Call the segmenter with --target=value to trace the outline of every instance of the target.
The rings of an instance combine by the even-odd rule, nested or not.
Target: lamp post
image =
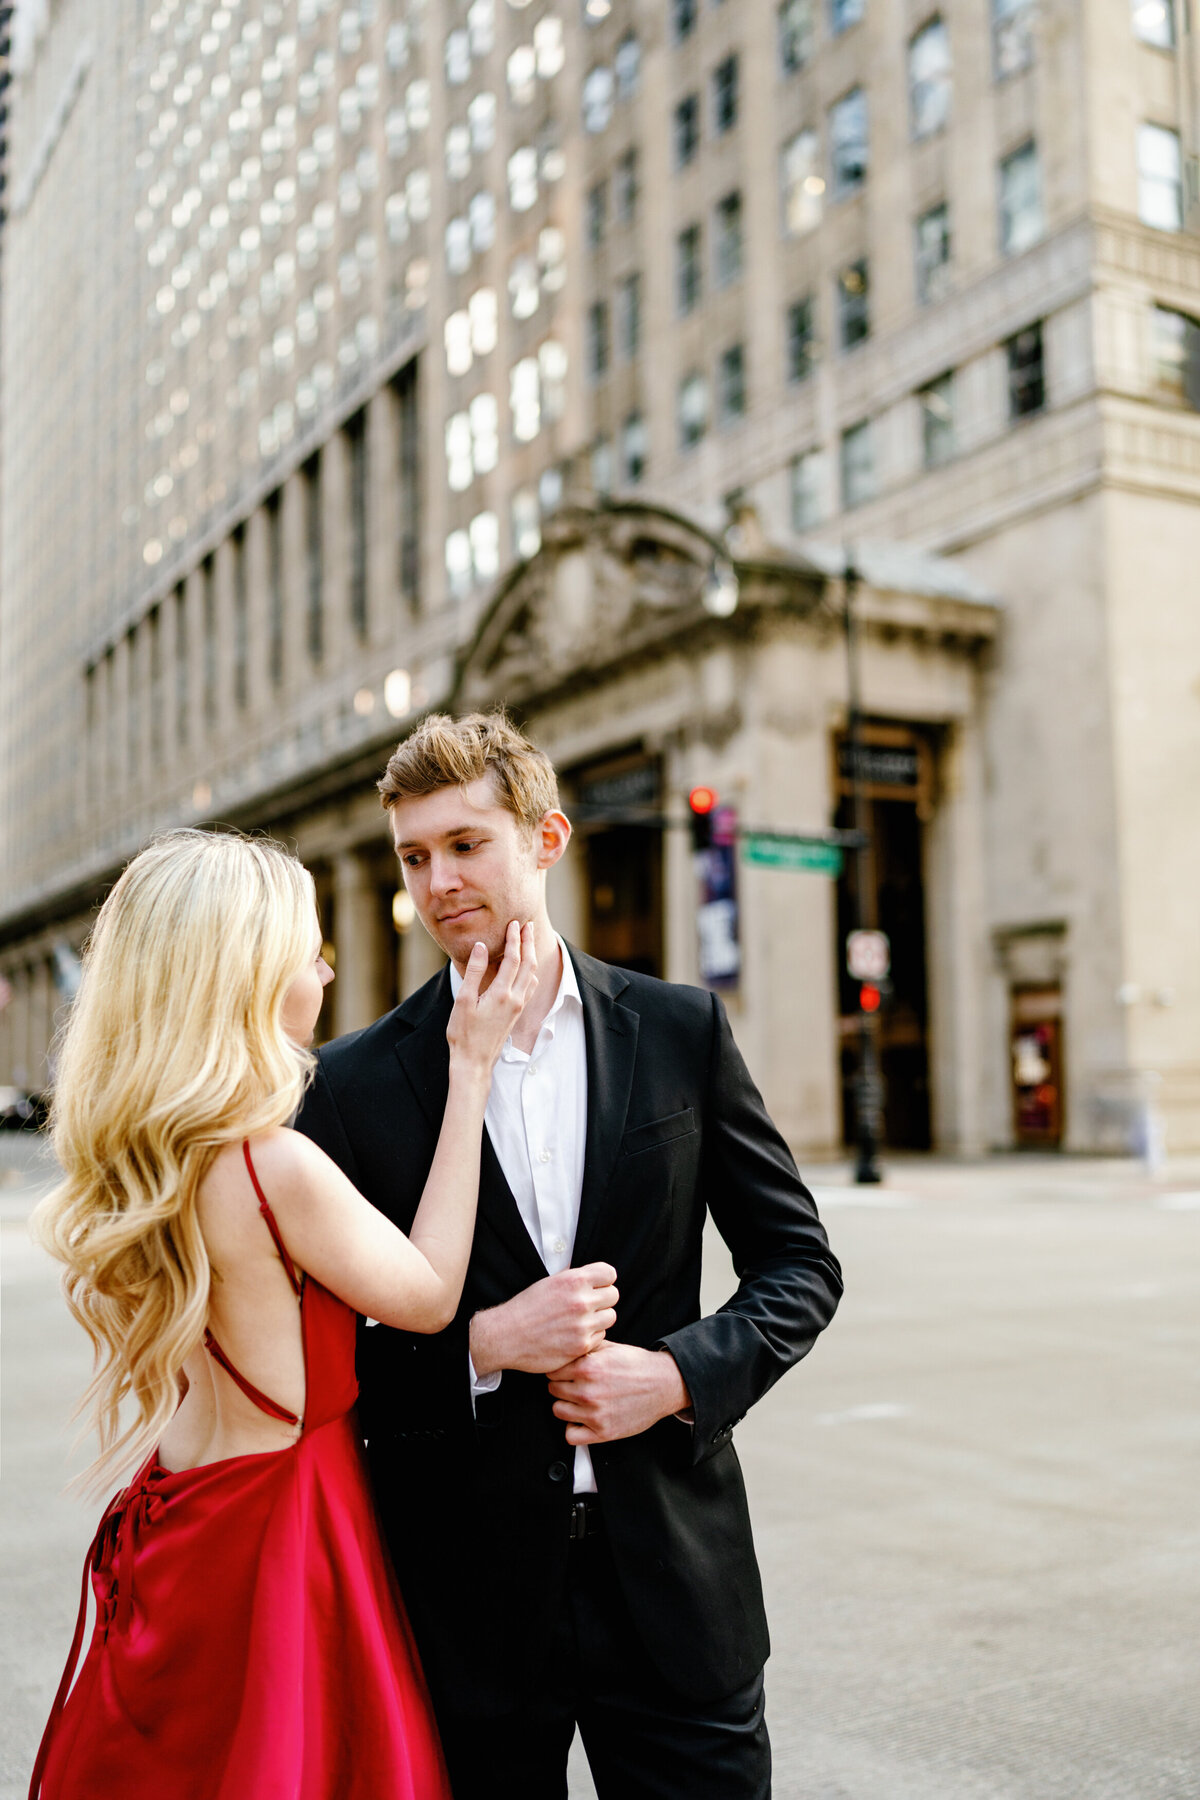
[[[860,575],[849,550],[844,559],[843,586],[843,617],[846,645],[848,709],[847,734],[850,768],[853,826],[857,838],[855,876],[851,889],[854,930],[868,926],[865,901],[873,879],[873,846],[867,822],[862,762],[862,719],[858,630],[855,601]],[[859,1008],[859,1067],[855,1087],[856,1184],[879,1184],[883,1176],[876,1159],[881,1131],[882,1085],[876,1036],[876,1015]]]

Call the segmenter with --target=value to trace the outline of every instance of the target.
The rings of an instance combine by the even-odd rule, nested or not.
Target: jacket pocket
[[[681,1111],[636,1127],[627,1132],[622,1140],[620,1153],[622,1157],[631,1156],[695,1133],[696,1127],[693,1109],[689,1107]]]

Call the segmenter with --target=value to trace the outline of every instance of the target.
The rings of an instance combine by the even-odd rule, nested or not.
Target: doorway
[[[661,819],[661,772],[658,760],[637,751],[576,773],[571,785],[577,798],[570,810],[584,839],[586,890],[584,905],[584,936],[588,953],[620,967],[662,978],[664,965],[663,895],[663,829]]]
[[[862,734],[866,826],[871,838],[870,875],[858,910],[859,857],[848,851],[837,889],[837,962],[843,1135],[847,1145],[856,1142],[855,1083],[859,1067],[861,1019],[858,983],[849,976],[845,964],[846,936],[859,922],[886,933],[890,944],[891,972],[874,1025],[884,1088],[884,1142],[893,1149],[928,1150],[931,1146],[931,1107],[929,1087],[929,1018],[924,871],[924,828],[932,809],[932,745],[911,728],[878,723],[865,725]],[[835,743],[836,827],[849,830],[854,826],[848,743],[841,737]]]
[[[1059,982],[1037,986],[1019,986],[1012,989],[1010,1045],[1012,1080],[1013,1127],[1016,1144],[1022,1148],[1059,1149],[1063,1134],[1063,1081],[1062,996]]]

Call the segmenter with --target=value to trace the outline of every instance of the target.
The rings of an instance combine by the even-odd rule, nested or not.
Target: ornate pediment
[[[517,703],[580,678],[598,675],[623,657],[703,618],[702,598],[717,548],[707,534],[672,513],[642,505],[568,508],[546,521],[538,554],[514,570],[498,591],[460,668],[457,694],[462,705],[500,699]]]

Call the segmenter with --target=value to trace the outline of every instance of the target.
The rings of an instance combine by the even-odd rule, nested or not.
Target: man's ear
[[[545,813],[535,829],[535,842],[537,846],[537,865],[540,870],[547,870],[560,860],[566,849],[572,834],[572,828],[569,821],[561,811],[552,810]]]

